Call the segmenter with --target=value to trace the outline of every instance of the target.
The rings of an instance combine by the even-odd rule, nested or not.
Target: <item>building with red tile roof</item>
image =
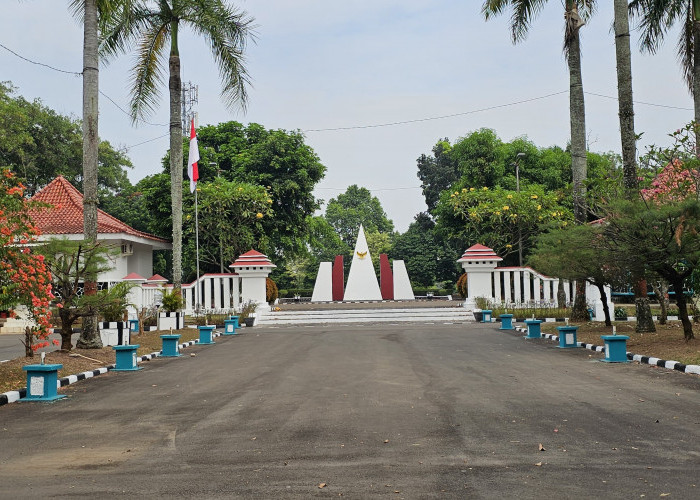
[[[98,208],[98,241],[114,249],[115,254],[113,258],[114,266],[112,270],[99,276],[97,281],[104,282],[120,281],[132,273],[142,276],[151,276],[153,272],[152,260],[153,250],[172,249],[168,240],[135,229]],[[40,241],[53,237],[61,237],[72,240],[83,239],[83,194],[63,177],[59,176],[32,197],[32,201],[38,201],[49,204],[49,208],[38,208],[30,211],[31,218],[42,234]]]

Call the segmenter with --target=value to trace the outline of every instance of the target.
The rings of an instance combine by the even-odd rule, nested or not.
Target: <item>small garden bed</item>
[[[58,373],[59,378],[107,366],[115,363],[115,352],[110,346],[100,349],[74,349],[70,352],[60,351],[51,352],[46,354],[46,364],[62,364],[63,368]],[[0,393],[17,390],[26,386],[26,372],[21,368],[26,365],[40,363],[40,355],[31,358],[23,357],[14,359],[0,365]],[[138,355],[140,356],[161,350],[162,344],[160,335],[170,332],[158,331],[152,331],[137,335],[132,334],[131,339],[132,344],[139,344]],[[199,330],[192,328],[186,328],[173,332],[181,335],[180,343],[187,342],[199,338]],[[71,356],[71,354],[79,354],[82,356]]]
[[[657,333],[635,333],[636,323],[615,321],[616,334],[629,336],[627,343],[627,351],[636,354],[656,357],[661,359],[677,361],[684,364],[700,365],[700,328],[695,328],[696,339],[686,342],[684,339],[681,321],[670,321],[665,325],[656,324]],[[604,345],[601,335],[612,335],[612,327],[606,327],[603,322],[589,322],[575,325],[579,326],[576,339],[580,342],[598,345]],[[556,326],[562,326],[554,323],[542,323],[541,328],[543,333],[558,334]]]

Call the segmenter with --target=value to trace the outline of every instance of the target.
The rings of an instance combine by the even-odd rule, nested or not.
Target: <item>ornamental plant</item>
[[[51,275],[44,261],[44,256],[36,253],[30,245],[36,241],[40,233],[29,217],[29,208],[38,208],[41,204],[24,199],[24,186],[8,168],[0,169],[0,303],[9,308],[19,305],[25,306],[30,319],[36,324],[27,330],[24,343],[26,355],[31,358],[34,352],[40,348],[48,346],[51,323],[50,301],[54,298],[52,292]]]
[[[266,301],[271,304],[278,298],[278,288],[275,282],[271,278],[266,278]]]
[[[96,314],[104,307],[111,303],[113,299],[103,292],[95,295],[88,295],[83,293],[83,284],[87,276],[94,276],[111,269],[109,258],[113,251],[98,242],[52,238],[36,250],[44,255],[47,268],[51,271],[52,286],[56,297],[56,307],[61,326],[61,350],[72,350],[72,342],[73,324],[80,318]]]
[[[458,279],[456,283],[456,288],[461,297],[465,298],[467,297],[468,287],[467,273],[463,273]]]
[[[463,189],[450,193],[449,199],[453,212],[464,224],[464,234],[468,235],[475,242],[479,242],[493,248],[496,253],[504,258],[518,250],[520,241],[525,249],[529,247],[532,238],[553,224],[564,228],[573,221],[573,213],[561,204],[561,195],[553,192],[546,192],[539,186],[531,186],[519,192],[498,188],[490,189],[488,187]]]

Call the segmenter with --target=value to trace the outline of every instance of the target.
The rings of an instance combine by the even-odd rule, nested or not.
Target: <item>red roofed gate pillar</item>
[[[476,244],[466,250],[462,256],[457,262],[461,264],[464,270],[467,274],[468,294],[464,304],[465,308],[474,308],[476,303],[474,298],[483,297],[493,301],[492,273],[502,259],[490,248],[480,244]]]
[[[253,302],[258,304],[258,308],[262,308],[269,307],[266,298],[266,279],[271,271],[275,266],[266,255],[252,249],[241,255],[234,263],[230,265],[241,278],[241,296],[242,302]]]

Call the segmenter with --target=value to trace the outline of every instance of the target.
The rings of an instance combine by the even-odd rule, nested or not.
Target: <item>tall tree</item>
[[[387,216],[377,197],[373,196],[367,188],[350,185],[345,192],[330,200],[326,208],[325,218],[350,248],[354,248],[359,230],[359,225],[363,225],[366,233],[374,232],[385,233],[391,233],[394,229],[393,223]]]
[[[423,154],[417,159],[418,177],[421,181],[421,186],[425,201],[429,211],[433,210],[437,205],[440,196],[440,192],[448,188],[459,178],[459,174],[456,162],[452,158],[450,152],[452,147],[448,139],[444,138],[439,140],[432,149],[432,156]]]
[[[98,4],[101,0],[74,0],[70,3],[74,13],[82,17],[84,33],[83,42],[83,98],[82,102],[83,120],[82,126],[83,134],[83,192],[84,236],[86,241],[94,245],[97,241],[97,207],[98,203],[97,186],[98,156],[99,141],[98,126],[99,78],[98,31]],[[89,314],[83,320],[81,335],[77,345],[81,348],[101,348],[102,344],[97,326],[97,314]],[[95,295],[97,291],[96,274],[88,273],[85,278],[84,291],[87,296]],[[108,2],[102,2],[103,7],[107,8]]]
[[[658,50],[670,28],[678,23],[682,24],[677,45],[677,52],[682,71],[694,101],[694,119],[696,123],[700,123],[700,0],[632,0],[629,5],[630,11],[641,20],[639,26],[641,32],[640,45],[643,51],[654,53]],[[695,130],[696,145],[700,145],[700,130]],[[700,156],[700,150],[696,149],[696,155]]]
[[[586,222],[587,214],[585,199],[585,180],[587,176],[586,134],[585,123],[585,105],[582,80],[579,30],[583,26],[595,7],[595,0],[564,0],[565,12],[565,24],[564,51],[568,61],[570,85],[570,118],[574,214],[577,223],[582,224]],[[546,0],[485,0],[481,11],[487,20],[494,16],[503,13],[509,6],[513,12],[510,23],[513,42],[517,43],[525,38],[534,18],[546,3]],[[577,290],[572,316],[577,319],[586,319],[585,286],[580,286]]]
[[[638,184],[636,160],[636,137],[634,127],[634,114],[632,80],[629,19],[628,10],[628,0],[614,0],[614,23],[617,75],[619,115],[623,165],[623,181],[629,198],[638,198]],[[635,293],[636,327],[636,332],[652,332],[656,331],[651,313],[646,280],[641,276],[633,276]]]
[[[168,50],[170,122],[170,162],[173,248],[173,284],[177,289],[182,285],[182,205],[183,155],[181,113],[181,74],[179,50],[179,28],[186,26],[206,39],[218,66],[223,85],[222,95],[228,105],[240,104],[245,105],[248,80],[243,53],[247,42],[251,35],[251,20],[245,13],[227,5],[224,0],[165,0],[151,1],[123,0],[123,6],[104,19],[104,29],[101,49],[104,55],[110,57],[127,51],[134,43],[138,45],[137,59],[133,69],[131,112],[134,121],[152,112],[156,105],[163,76],[161,59]]]

